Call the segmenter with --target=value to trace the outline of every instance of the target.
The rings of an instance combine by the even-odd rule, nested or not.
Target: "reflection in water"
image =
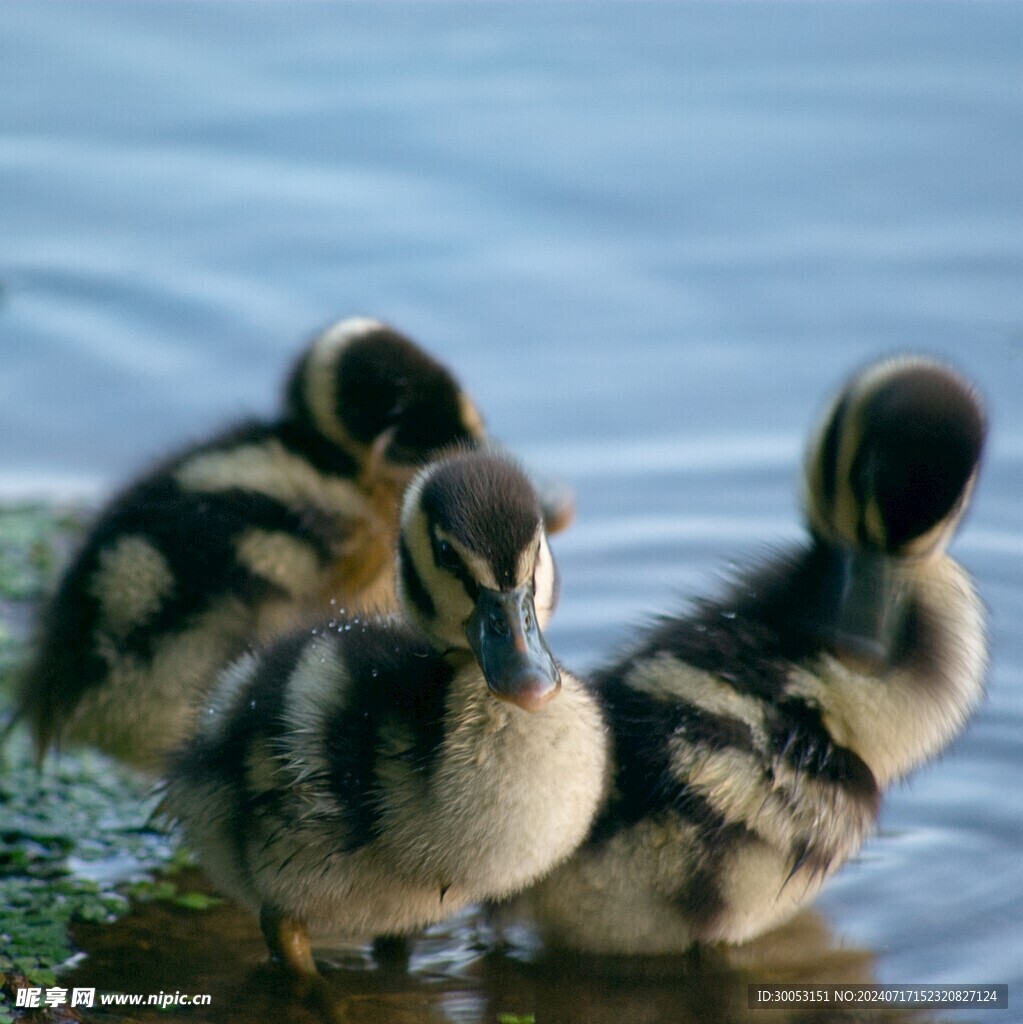
[[[834,942],[821,915],[805,911],[779,930],[738,949],[698,951],[683,957],[639,958],[589,957],[550,952],[524,943],[498,951],[481,939],[487,929],[471,914],[432,930],[410,943],[408,962],[393,956],[376,958],[368,947],[336,949],[318,959],[345,1018],[356,1024],[446,1023],[482,1024],[519,1016],[548,1024],[754,1024],[808,1024],[900,1021],[904,1024],[923,1024],[932,1017],[909,1010],[748,1010],[747,993],[749,984],[855,984],[876,981],[871,951]],[[283,972],[266,961],[265,946],[252,916],[226,903],[200,915],[165,903],[149,903],[114,925],[79,925],[75,938],[89,952],[86,962],[61,983],[122,992],[212,993],[214,1003],[201,1016],[212,1024],[278,1021],[313,1024],[320,1016],[291,998]],[[142,1024],[197,1020],[195,1011],[144,1009],[129,1018]],[[128,1021],[103,1013],[103,1022],[124,1024]]]
[[[875,982],[873,954],[866,950],[835,945],[821,916],[805,911],[780,929],[741,948],[696,951],[684,957],[634,958],[572,956],[547,952],[524,962],[510,956],[489,956],[482,961],[481,983],[491,1003],[484,1021],[525,1006],[546,1024],[646,1024],[654,1022],[731,1024],[735,1022],[883,1021],[894,1018],[915,1024],[927,1018],[892,1009],[860,1013],[811,1007],[804,1010],[749,1010],[748,986],[766,983],[810,985],[827,983],[852,984]]]

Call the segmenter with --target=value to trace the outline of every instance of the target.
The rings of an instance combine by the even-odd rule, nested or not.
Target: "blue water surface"
[[[1016,3],[93,3],[0,4],[0,494],[98,497],[166,451],[247,413],[272,414],[284,371],[310,334],[342,314],[387,318],[457,369],[499,435],[532,463],[569,481],[579,494],[578,524],[556,543],[565,587],[551,642],[570,665],[591,667],[648,614],[673,608],[762,547],[798,538],[797,478],[802,442],[827,396],[850,370],[877,356],[908,348],[949,358],[977,383],[991,407],[991,449],[974,509],[955,548],[989,603],[994,657],[987,705],[953,751],[888,800],[881,834],[818,900],[839,944],[869,949],[878,981],[1012,983],[1016,1013],[1023,995],[1023,639],[1023,533],[1023,5]]]

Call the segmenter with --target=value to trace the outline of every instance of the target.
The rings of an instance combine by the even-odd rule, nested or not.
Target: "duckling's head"
[[[286,413],[291,420],[353,457],[370,473],[384,465],[394,468],[403,485],[415,471],[443,451],[456,446],[476,446],[502,455],[503,448],[487,435],[481,412],[448,369],[395,329],[373,318],[351,318],[341,321],[317,336],[292,369],[285,391]],[[569,488],[556,479],[535,475],[532,482],[539,494],[546,527],[552,533],[568,527],[574,516],[575,500]]]
[[[843,546],[889,555],[928,556],[944,550],[965,510],[978,472],[986,431],[986,419],[979,396],[969,384],[947,366],[928,358],[904,356],[876,363],[850,379],[832,404],[809,448],[806,466],[806,506],[811,527],[817,535]]]
[[[476,658],[493,695],[531,711],[538,710],[560,690],[560,673],[542,635],[557,599],[557,573],[546,537],[538,498],[525,475],[506,459],[489,453],[464,451],[430,465],[410,484],[403,505],[399,551],[399,586],[405,613],[418,622],[438,649],[453,654],[463,652]]]
[[[402,334],[378,320],[352,317],[336,324],[318,336],[294,367],[285,390],[288,415],[363,461],[374,455],[393,463],[414,466],[422,465],[435,453],[454,444],[481,440],[486,432],[479,411],[449,371]]]

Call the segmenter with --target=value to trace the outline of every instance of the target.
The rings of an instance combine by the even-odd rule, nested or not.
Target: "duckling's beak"
[[[837,655],[855,666],[863,666],[873,672],[892,663],[904,625],[910,592],[905,569],[898,559],[879,553],[856,551],[843,551],[840,555],[842,583],[834,626],[834,641]]]
[[[527,585],[511,591],[498,591],[482,588],[475,609],[466,626],[468,642],[481,668],[491,692],[500,699],[508,701],[527,711],[537,711],[558,693],[561,683],[560,672],[538,626],[532,591]]]

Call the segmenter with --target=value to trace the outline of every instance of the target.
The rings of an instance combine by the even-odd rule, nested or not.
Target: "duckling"
[[[91,744],[143,769],[155,771],[166,752],[184,738],[219,669],[248,646],[325,615],[329,608],[385,607],[393,604],[393,561],[401,494],[419,466],[453,443],[487,444],[481,413],[448,370],[391,327],[372,319],[347,319],[320,334],[298,360],[286,383],[283,415],[274,422],[248,422],[170,458],[112,500],[98,518],[41,619],[36,654],[21,683],[19,717],[28,721],[40,760],[49,747],[67,742]],[[568,494],[552,490],[551,519],[564,523]]]
[[[518,468],[493,454],[470,451],[435,462],[417,477],[404,498],[398,560],[400,617],[350,617],[323,630],[293,634],[258,654],[245,655],[222,674],[194,738],[172,758],[164,808],[183,823],[185,838],[216,885],[259,914],[267,944],[305,988],[316,975],[308,936],[399,935],[449,915],[470,903],[518,890],[568,856],[586,834],[606,784],[607,738],[599,706],[586,687],[555,663],[543,635],[557,596],[557,577],[535,494]]]
[[[950,369],[926,358],[902,357],[872,365],[846,383],[808,449],[805,478],[809,544],[743,574],[723,599],[703,601],[684,617],[664,619],[594,678],[613,734],[611,795],[578,853],[525,896],[524,908],[549,942],[595,953],[666,954],[709,943],[741,943],[788,919],[860,847],[875,826],[883,791],[949,746],[981,700],[987,659],[983,608],[967,575],[945,552],[972,494],[986,433],[985,415],[975,391]]]

